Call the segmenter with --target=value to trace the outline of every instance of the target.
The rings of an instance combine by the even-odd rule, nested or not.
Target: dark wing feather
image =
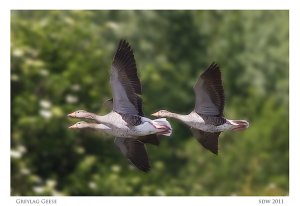
[[[224,91],[222,83],[221,74],[218,64],[212,63],[206,70],[203,74],[201,74],[196,83],[194,87],[195,94],[196,98],[195,105],[195,110],[198,114],[207,115],[223,116],[224,104]]]
[[[129,161],[132,164],[137,168],[144,172],[148,172],[150,170],[150,166],[148,156],[145,148],[143,143],[135,139],[131,138],[124,138],[116,137],[115,139],[115,143],[121,152]]]
[[[201,116],[203,119],[206,125],[211,125],[218,126],[226,123],[226,119],[224,117],[216,116],[205,115],[201,115]]]
[[[141,116],[137,115],[125,114],[120,114],[122,118],[127,124],[129,126],[137,126],[141,124],[142,124]]]
[[[137,122],[137,119],[139,123],[134,123],[134,126],[141,124],[141,117],[139,116],[143,116],[143,112],[139,112],[139,115],[123,114],[121,112],[121,116],[125,118],[122,119],[133,126],[130,122]],[[109,109],[113,110],[113,98],[106,100],[103,104]],[[139,104],[139,108],[140,110],[142,109],[141,106],[143,105]]]
[[[113,59],[113,61],[112,65],[124,70],[133,88],[135,93],[141,95],[142,93],[141,84],[137,74],[137,69],[133,51],[128,42],[122,39],[119,43],[117,50]]]
[[[218,140],[220,133],[221,132],[212,133],[206,132],[192,128],[191,129],[191,130],[193,134],[201,145],[205,148],[217,155],[218,153]]]
[[[119,44],[112,63],[111,73],[110,80],[112,88],[113,98],[114,99],[113,104],[113,110],[119,113],[124,113],[143,116],[142,105],[142,100],[140,96],[141,92],[141,86],[140,81],[137,75],[137,70],[135,61],[132,49],[126,41],[121,40]]]

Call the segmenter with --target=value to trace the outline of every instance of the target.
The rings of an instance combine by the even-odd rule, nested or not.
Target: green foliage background
[[[18,195],[272,195],[288,195],[289,182],[289,135],[288,86],[289,64],[288,60],[289,30],[288,11],[11,11],[11,195]],[[68,126],[75,122],[66,118],[66,114],[79,109],[104,114],[109,111],[101,104],[111,96],[109,82],[109,70],[114,51],[120,38],[128,40],[133,47],[143,88],[144,110],[147,116],[161,108],[180,113],[189,113],[194,105],[194,96],[192,88],[198,76],[213,60],[221,66],[226,97],[225,114],[230,119],[247,119],[251,124],[249,129],[244,132],[226,132],[221,135],[220,146],[220,154],[216,156],[203,149],[192,136],[187,127],[176,121],[170,120],[174,130],[172,137],[163,140],[159,147],[147,146],[153,170],[149,173],[144,174],[129,166],[125,158],[121,156],[113,143],[112,138],[98,132],[82,131],[69,131]]]

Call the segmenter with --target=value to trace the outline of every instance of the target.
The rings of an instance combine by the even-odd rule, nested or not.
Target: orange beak
[[[76,117],[76,113],[74,112],[69,114],[68,113],[67,117],[75,118]]]
[[[71,129],[77,128],[75,124],[68,127],[70,128]]]
[[[157,112],[152,114],[150,115],[152,116],[159,117],[159,112]]]

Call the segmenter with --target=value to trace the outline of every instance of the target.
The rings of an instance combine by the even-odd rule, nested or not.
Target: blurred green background
[[[289,63],[288,59],[289,39],[289,26],[288,11],[11,11],[11,195],[201,195],[289,195],[289,106],[288,88]],[[66,118],[66,114],[81,109],[101,114],[109,112],[101,103],[111,97],[109,81],[109,72],[112,58],[118,42],[121,38],[129,41],[133,48],[143,89],[144,111],[147,116],[161,108],[180,113],[189,113],[194,105],[194,94],[192,88],[198,76],[213,60],[221,66],[226,97],[225,114],[230,119],[247,119],[250,123],[250,128],[244,132],[226,132],[221,134],[220,145],[220,154],[216,156],[202,148],[192,136],[188,128],[179,122],[171,120],[174,131],[172,137],[164,139],[159,147],[147,146],[152,166],[151,173],[145,174],[130,166],[114,145],[113,138],[98,132],[84,131],[70,131],[67,127],[77,121]]]

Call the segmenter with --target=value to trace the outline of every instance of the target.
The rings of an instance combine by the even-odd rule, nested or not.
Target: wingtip
[[[205,150],[207,150],[212,153],[216,155],[217,157],[218,155],[218,150],[219,152],[218,148],[209,147],[205,145],[200,142],[199,141],[200,145],[202,145]]]
[[[218,156],[218,150],[216,151],[211,150],[211,152],[217,156]]]
[[[150,165],[149,167],[138,168],[137,166],[138,171],[139,170],[145,173],[149,173],[151,169]]]
[[[203,147],[215,155],[218,156],[218,149],[214,148]]]
[[[146,170],[143,170],[143,172],[148,173],[150,172],[151,168],[147,168]]]
[[[213,78],[217,79],[221,79],[221,72],[220,67],[217,63],[213,62],[206,68],[206,70],[200,74],[200,78],[210,79]]]
[[[215,62],[217,61],[212,61],[211,65],[219,65]]]
[[[119,44],[119,46],[117,47],[121,48],[126,47],[130,47],[129,42],[128,41],[124,39],[120,39]]]
[[[119,43],[122,44],[126,42],[126,40],[124,39],[120,39]]]
[[[214,60],[209,66],[210,69],[219,69],[219,66]]]
[[[113,62],[115,59],[116,58],[120,58],[120,55],[118,55],[118,52],[124,51],[122,52],[128,52],[132,55],[134,56],[132,47],[131,46],[128,41],[124,39],[120,39],[117,49],[115,54]],[[135,62],[134,63],[135,65]]]

